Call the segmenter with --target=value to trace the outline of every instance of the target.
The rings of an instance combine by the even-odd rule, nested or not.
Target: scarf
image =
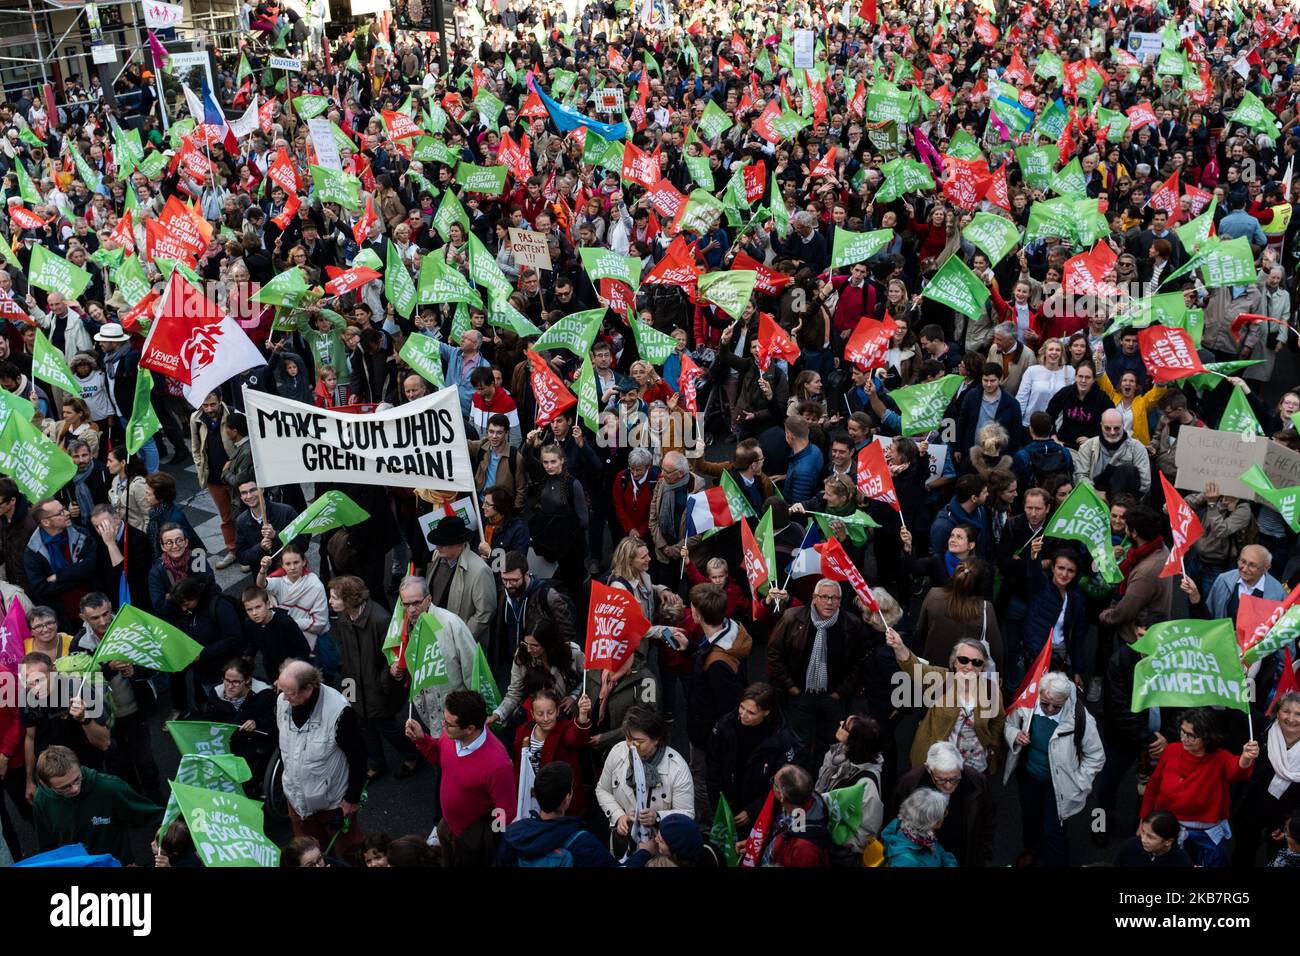
[[[676,482],[669,482],[661,477],[660,482],[664,490],[661,498],[657,520],[658,526],[666,541],[672,542],[678,540],[678,522],[675,515],[677,492],[686,486],[690,479],[689,472]]]
[[[78,468],[73,477],[76,502],[83,517],[88,521],[95,504],[93,496],[87,482],[94,469],[94,460]]]
[[[1291,784],[1300,784],[1300,741],[1288,749],[1279,724],[1275,721],[1269,731],[1266,743],[1268,756],[1274,771],[1274,777],[1268,787],[1269,794],[1279,800]]]
[[[660,766],[667,752],[667,747],[661,744],[648,761],[643,761],[635,747],[628,745],[628,749],[631,760],[628,768],[627,782],[636,792],[636,811],[633,815],[634,819],[629,835],[629,847],[648,841],[652,835],[652,828],[643,826],[636,818],[640,810],[649,809],[650,795],[661,783]]]
[[[66,528],[58,534],[51,536],[43,529],[39,529],[41,540],[49,560],[52,573],[57,574],[70,568],[70,563],[68,557],[64,552],[65,547],[71,554],[71,546],[69,533]]]
[[[951,552],[946,552],[944,556],[945,567],[950,578],[955,571],[955,569],[962,560],[959,556]]]
[[[189,575],[190,557],[189,553],[183,553],[179,556],[174,558],[166,552],[162,552],[161,558],[163,569],[167,573],[170,584],[174,585]]]
[[[900,821],[900,831],[903,836],[921,848],[928,851],[933,849],[937,838],[934,832],[925,833],[920,831],[913,830]]]
[[[804,692],[823,692],[828,690],[827,645],[827,630],[837,622],[839,615],[838,608],[829,618],[820,618],[815,608],[810,608],[810,622],[816,630],[804,682]]]
[[[1118,588],[1118,593],[1123,595],[1126,591],[1131,573],[1138,563],[1157,551],[1162,544],[1162,539],[1157,538],[1140,547],[1131,548],[1119,566],[1123,579]]]

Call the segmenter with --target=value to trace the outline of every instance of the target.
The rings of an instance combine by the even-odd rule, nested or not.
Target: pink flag
[[[912,129],[914,143],[922,160],[930,167],[936,178],[943,175],[943,159],[921,128],[917,127]]]
[[[148,32],[148,41],[155,69],[160,70],[164,69],[165,61],[169,54],[165,48],[150,29]]]
[[[20,602],[15,598],[11,602],[8,610],[0,624],[0,671],[17,672],[18,664],[25,653],[25,643],[30,637],[26,615]]]

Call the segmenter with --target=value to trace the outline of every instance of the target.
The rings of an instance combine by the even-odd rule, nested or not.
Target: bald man
[[[1286,587],[1270,574],[1272,559],[1270,552],[1262,546],[1256,544],[1243,547],[1238,556],[1236,569],[1224,572],[1216,578],[1203,605],[1203,611],[1211,619],[1224,619],[1235,620],[1242,596],[1247,594],[1275,601],[1282,601],[1287,595]],[[1183,586],[1194,612],[1200,611],[1201,596],[1194,582],[1188,579],[1189,587]]]
[[[403,392],[407,403],[412,402],[429,394],[426,381],[419,374],[409,374],[403,381]]]
[[[1126,433],[1120,412],[1112,408],[1103,412],[1101,419],[1101,435],[1085,440],[1073,455],[1075,484],[1087,481],[1103,494],[1110,495],[1126,493],[1142,498],[1149,492],[1151,485],[1150,461],[1146,447]]]

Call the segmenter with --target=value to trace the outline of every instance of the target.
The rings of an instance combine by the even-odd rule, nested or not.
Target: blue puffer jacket
[[[958,863],[953,855],[935,842],[928,848],[918,845],[902,833],[900,820],[896,818],[882,832],[881,839],[885,849],[886,865],[890,867],[957,867]]]
[[[1022,640],[1023,651],[1027,660],[1034,660],[1061,614],[1062,596],[1041,567],[1041,561],[1030,560],[1025,562],[1027,586],[1029,598]],[[1086,598],[1075,583],[1067,589],[1065,600],[1067,605],[1064,625],[1066,653],[1068,657],[1071,675],[1085,674],[1085,644],[1087,631]]]

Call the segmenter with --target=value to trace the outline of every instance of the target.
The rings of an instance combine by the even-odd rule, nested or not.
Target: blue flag
[[[568,132],[580,126],[588,127],[598,133],[602,138],[612,141],[625,139],[627,131],[625,123],[611,124],[595,121],[553,100],[529,77],[529,84],[537,93],[558,128],[562,132]]]

